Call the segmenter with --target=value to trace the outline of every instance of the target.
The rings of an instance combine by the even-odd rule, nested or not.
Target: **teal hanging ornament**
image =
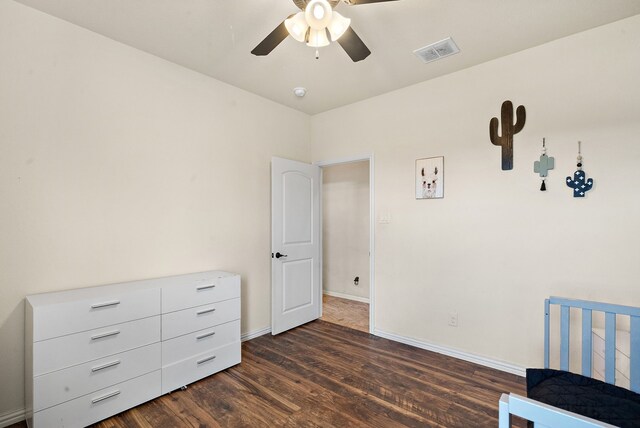
[[[577,169],[573,177],[574,178],[568,177],[566,179],[567,186],[574,189],[573,194],[574,197],[584,197],[587,191],[591,190],[595,181],[591,177],[586,181],[586,175],[582,168],[583,165],[582,162],[583,159],[581,155],[581,143],[582,142],[578,141],[578,147],[579,147],[577,159]]]
[[[547,176],[549,170],[554,169],[555,163],[555,159],[552,157],[548,157],[546,153],[546,143],[545,138],[543,138],[542,153],[539,160],[534,162],[534,172],[539,174],[542,179],[542,183],[539,191],[546,191],[545,179]]]

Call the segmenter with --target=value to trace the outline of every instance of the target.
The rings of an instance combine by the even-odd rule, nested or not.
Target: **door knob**
[[[279,253],[281,252],[276,252],[275,256],[277,259],[282,258],[286,258],[287,256],[287,255]]]

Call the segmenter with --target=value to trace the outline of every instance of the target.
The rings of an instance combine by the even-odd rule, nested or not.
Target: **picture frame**
[[[444,197],[444,155],[437,157],[424,158],[416,160],[415,175],[415,191],[416,199],[440,199]]]

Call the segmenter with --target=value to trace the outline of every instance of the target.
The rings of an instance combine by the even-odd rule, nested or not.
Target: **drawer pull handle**
[[[216,332],[214,331],[212,332],[206,333],[196,337],[197,340],[200,340],[205,338],[210,337],[216,334]]]
[[[215,284],[211,284],[213,285],[208,285],[200,286],[196,288],[197,291],[201,291],[215,288]]]
[[[118,395],[122,392],[118,390],[109,393],[102,396],[91,400],[92,404],[96,404],[97,403],[105,400]]]
[[[100,303],[94,304],[91,305],[91,309],[95,309],[108,307],[115,306],[120,304],[120,302],[119,300],[115,300],[113,301]]]
[[[94,367],[90,370],[93,372],[96,372],[121,364],[121,360],[117,360],[112,362],[106,363],[102,365]]]
[[[198,361],[197,362],[198,365],[203,364],[210,361],[214,360],[217,357],[214,355],[209,357],[208,357]]]
[[[196,315],[201,315],[213,312],[217,309],[214,308],[210,308],[208,309],[204,309],[196,312]]]
[[[108,332],[104,333],[92,336],[91,335],[91,340],[97,340],[99,339],[117,335],[121,333],[120,332],[119,330],[114,330],[116,331]]]

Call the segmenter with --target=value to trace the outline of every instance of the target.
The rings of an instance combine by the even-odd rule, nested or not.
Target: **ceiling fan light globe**
[[[325,29],[317,30],[312,28],[309,35],[309,39],[307,43],[308,46],[317,48],[327,46],[331,43],[327,35]]]
[[[333,12],[333,16],[331,21],[327,28],[328,28],[331,36],[331,40],[334,41],[338,40],[346,31],[349,27],[352,19],[346,18],[337,12]]]
[[[290,35],[296,40],[300,42],[304,42],[306,33],[309,27],[306,21],[304,12],[300,12],[292,17],[285,20],[285,26]]]
[[[307,23],[312,29],[319,30],[326,28],[332,20],[333,10],[327,0],[311,0],[307,5],[305,9],[304,14]]]
[[[315,4],[313,8],[313,15],[316,20],[322,20],[325,14],[324,8],[319,4]]]

